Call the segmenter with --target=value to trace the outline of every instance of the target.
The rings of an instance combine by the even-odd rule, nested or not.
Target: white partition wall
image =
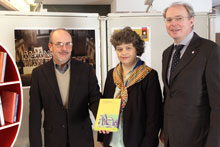
[[[6,46],[14,57],[15,57],[15,37],[14,30],[17,29],[51,29],[60,28],[84,30],[95,30],[95,43],[96,55],[95,53],[96,61],[96,70],[97,76],[100,82],[101,82],[100,56],[100,29],[99,18],[98,14],[78,13],[54,13],[28,12],[0,12],[0,31],[1,33],[0,38],[0,42]]]
[[[156,70],[157,70],[160,78],[161,84],[162,84],[161,74],[162,66],[162,54],[165,49],[166,48],[173,43],[173,41],[169,35],[167,33],[165,25],[164,19],[161,13],[112,13],[108,15],[107,20],[107,32],[108,48],[107,46],[108,52],[108,70],[115,66],[116,55],[114,54],[114,50],[110,42],[110,38],[113,32],[114,28],[122,28],[126,26],[130,26],[132,28],[141,28],[145,27],[149,28],[150,32],[148,38],[149,36],[150,47],[146,48],[147,50],[151,50],[150,52],[146,51],[147,52],[151,54],[147,56],[151,58],[149,60],[145,58],[143,60],[150,66]],[[210,28],[213,28],[213,21],[209,21],[214,18],[210,16],[206,13],[198,13],[195,17],[195,22],[194,31],[200,35],[202,37],[210,39],[211,38],[209,37],[214,35],[214,33],[210,31]],[[213,32],[214,30],[211,29]]]

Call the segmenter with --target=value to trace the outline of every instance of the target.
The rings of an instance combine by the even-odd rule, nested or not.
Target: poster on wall
[[[145,48],[144,52],[141,57],[141,61],[142,60],[149,66],[151,66],[151,31],[149,27],[131,27],[131,29],[135,31],[141,38],[145,43]],[[116,54],[114,46],[112,46],[112,67],[115,67],[119,62],[118,57],[117,59],[117,54]],[[114,28],[113,27],[112,32],[117,31],[121,29],[124,29],[122,28]]]
[[[14,31],[15,37],[16,63],[18,67],[20,75],[21,75],[22,85],[25,86],[30,86],[31,74],[33,69],[40,65],[45,63],[51,60],[52,59],[52,55],[48,47],[49,38],[50,32],[54,29],[15,29]],[[72,37],[73,47],[71,57],[77,60],[88,63],[96,70],[96,66],[95,47],[96,49],[95,40],[95,30],[93,29],[67,29],[71,35]]]

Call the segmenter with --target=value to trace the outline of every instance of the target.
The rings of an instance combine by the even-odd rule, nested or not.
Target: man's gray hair
[[[188,3],[179,2],[175,2],[173,3],[168,7],[164,10],[163,17],[166,18],[166,13],[169,8],[176,6],[183,6],[186,10],[188,12],[189,18],[191,18],[195,16],[195,13],[191,5],[187,4]]]

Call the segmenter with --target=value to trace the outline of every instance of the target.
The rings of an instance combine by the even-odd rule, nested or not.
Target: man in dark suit
[[[194,11],[190,5],[183,3],[174,3],[164,11],[164,17],[168,34],[174,39],[174,43],[164,51],[162,61],[162,77],[164,84],[164,124],[163,128],[164,134],[164,138],[161,136],[162,141],[165,140],[165,147],[220,147],[220,71],[220,47],[215,43],[209,40],[200,37],[195,33],[193,32],[194,18]],[[183,46],[178,49],[173,47],[177,45]]]
[[[41,128],[42,110],[44,110],[44,118],[43,122],[45,147],[94,147],[93,134],[91,127],[91,122],[89,114],[89,108],[96,116],[100,93],[97,79],[92,67],[84,63],[71,59],[72,43],[71,35],[64,29],[56,29],[50,33],[50,41],[48,46],[53,55],[52,60],[34,69],[32,73],[32,78],[30,92],[30,103],[29,126],[30,147],[41,147],[42,145]]]

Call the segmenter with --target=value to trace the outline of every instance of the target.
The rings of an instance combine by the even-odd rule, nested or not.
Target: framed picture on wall
[[[49,38],[50,32],[54,29],[15,29],[14,31],[15,37],[16,63],[18,67],[21,77],[23,86],[30,86],[31,74],[33,69],[40,65],[45,63],[51,60],[52,58],[52,54],[48,48]],[[93,29],[67,29],[71,35],[72,37],[73,47],[71,57],[77,60],[88,63],[96,70],[96,60],[95,53],[96,55],[95,34],[95,30]]]

